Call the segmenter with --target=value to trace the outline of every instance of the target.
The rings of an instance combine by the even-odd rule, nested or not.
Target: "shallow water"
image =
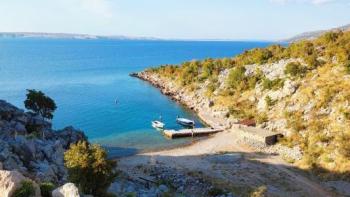
[[[151,121],[157,118],[161,115],[168,128],[181,128],[174,122],[177,115],[193,119],[201,126],[200,122],[195,114],[161,94],[157,89],[145,82],[128,76],[129,72],[140,71],[151,66],[157,66],[163,64],[180,63],[186,60],[225,57],[230,57],[247,49],[266,46],[270,43],[258,42],[206,42],[158,41],[129,41],[107,40],[77,40],[18,38],[1,38],[0,43],[0,98],[12,103],[19,107],[23,108],[23,101],[25,97],[26,89],[40,89],[55,100],[58,106],[53,122],[55,128],[61,128],[68,125],[72,125],[84,131],[91,141],[99,143],[110,148],[110,154],[119,155],[131,154],[140,150],[168,147],[190,142],[191,139],[184,139],[170,140],[163,137],[161,133],[151,127]]]

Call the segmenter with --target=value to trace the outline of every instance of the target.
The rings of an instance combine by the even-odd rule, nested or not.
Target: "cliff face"
[[[323,173],[328,171],[349,180],[350,166],[350,148],[349,144],[350,136],[350,76],[350,32],[341,32],[337,33],[331,32],[313,41],[305,41],[294,43],[287,47],[273,46],[263,49],[253,49],[233,58],[217,59],[210,59],[199,61],[186,62],[181,65],[169,65],[147,70],[139,74],[140,77],[161,87],[164,93],[169,95],[186,104],[197,111],[203,111],[216,120],[214,122],[223,126],[228,127],[240,120],[253,119],[257,122],[257,126],[284,134],[286,138],[281,142],[284,146],[293,147],[298,147],[302,150],[303,159],[297,163],[302,167],[312,169]]]
[[[61,183],[65,181],[67,174],[66,170],[65,170],[63,157],[64,151],[68,149],[71,143],[75,143],[78,141],[87,139],[84,133],[71,127],[67,127],[61,130],[53,130],[50,123],[42,119],[41,117],[28,112],[25,112],[10,104],[0,99],[0,163],[4,170],[16,170],[20,172],[25,176],[39,182],[48,181],[56,183]]]

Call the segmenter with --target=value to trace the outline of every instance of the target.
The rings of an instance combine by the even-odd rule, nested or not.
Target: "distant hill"
[[[137,37],[117,36],[101,36],[85,34],[80,34],[60,33],[55,33],[35,32],[0,32],[0,38],[41,38],[62,39],[106,39],[127,40],[159,40],[161,39],[150,37]]]
[[[318,37],[324,33],[328,31],[335,31],[339,30],[344,31],[350,31],[350,24],[347,25],[331,29],[307,32],[300,34],[288,39],[282,41],[287,42],[293,42],[301,40],[309,40],[314,39]]]

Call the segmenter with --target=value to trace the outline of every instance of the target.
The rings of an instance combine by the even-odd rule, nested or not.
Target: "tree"
[[[116,165],[116,162],[112,160],[108,160],[106,151],[98,145],[92,145],[85,141],[81,141],[76,144],[72,144],[69,150],[65,152],[64,156],[65,164],[68,170],[69,180],[79,186],[79,188],[83,193],[87,194],[91,194],[95,196],[102,196],[102,197],[107,195],[107,189],[117,176],[115,169]]]
[[[52,119],[53,117],[53,113],[56,109],[57,107],[54,101],[50,97],[46,96],[43,92],[32,89],[28,89],[30,90],[27,90],[27,97],[25,101],[24,102],[26,109],[30,110],[37,114],[40,114],[43,118]]]

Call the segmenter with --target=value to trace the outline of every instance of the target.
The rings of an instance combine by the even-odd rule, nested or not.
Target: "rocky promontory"
[[[0,100],[0,167],[4,170],[12,171],[14,170],[19,172],[25,176],[37,182],[51,182],[59,184],[66,182],[67,174],[64,164],[64,152],[69,148],[70,144],[87,139],[83,132],[72,127],[67,127],[60,130],[54,130],[51,123],[40,116],[33,113],[22,110],[3,100]]]

